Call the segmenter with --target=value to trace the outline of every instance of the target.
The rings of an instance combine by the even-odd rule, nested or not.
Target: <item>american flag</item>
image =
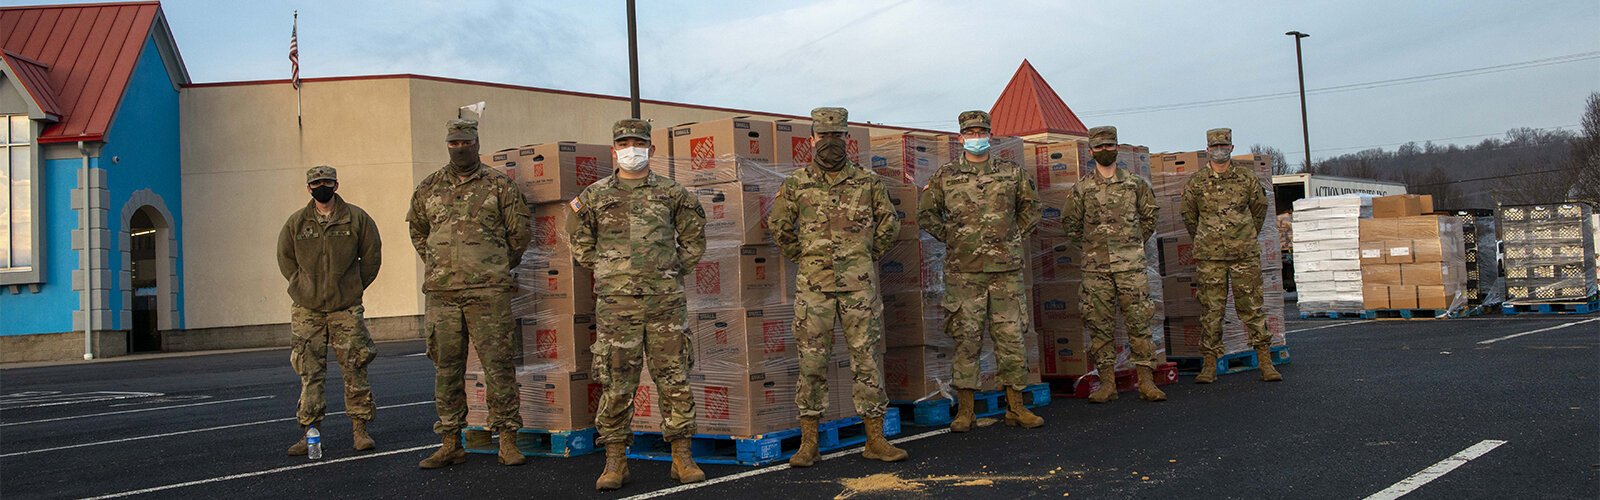
[[[296,10],[294,16],[294,20],[289,48],[289,53],[288,57],[292,67],[292,85],[297,91],[300,87],[300,82],[298,54],[297,31],[297,21],[298,15]]]

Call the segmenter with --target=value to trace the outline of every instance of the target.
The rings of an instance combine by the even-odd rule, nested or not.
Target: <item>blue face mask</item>
[[[969,138],[963,140],[963,149],[968,152],[977,155],[982,155],[987,153],[991,147],[990,138]]]

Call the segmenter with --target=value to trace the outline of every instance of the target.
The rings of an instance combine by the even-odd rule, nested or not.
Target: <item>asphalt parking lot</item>
[[[1170,401],[1150,404],[1128,396],[1103,406],[1063,398],[1038,411],[1048,425],[1026,431],[997,425],[960,435],[911,426],[900,436],[912,459],[896,465],[862,460],[854,451],[842,452],[810,469],[704,466],[711,481],[689,489],[675,489],[664,462],[632,462],[632,481],[621,492],[599,495],[591,488],[604,460],[598,454],[566,459],[536,458],[523,467],[501,467],[484,454],[448,470],[419,471],[414,464],[439,444],[432,432],[432,369],[419,341],[381,344],[370,374],[380,410],[371,428],[379,450],[358,453],[349,449],[349,421],[331,414],[324,427],[327,456],[320,463],[283,455],[299,431],[292,418],[298,389],[285,349],[0,370],[0,498],[78,498],[107,496],[270,498],[437,498],[443,495],[568,498],[672,495],[685,498],[782,498],[1019,497],[1125,498],[1134,496],[1264,498],[1387,498],[1409,491],[1407,498],[1600,498],[1600,317],[1594,316],[1492,316],[1439,321],[1288,321],[1292,363],[1281,367],[1286,383],[1258,383],[1254,372],[1226,375],[1213,385],[1194,385],[1189,375],[1167,389]],[[331,396],[329,412],[341,411],[341,400]]]

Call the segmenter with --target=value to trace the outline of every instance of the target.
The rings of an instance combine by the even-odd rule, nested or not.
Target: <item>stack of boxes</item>
[[[1461,220],[1467,278],[1465,292],[1468,307],[1497,305],[1504,300],[1504,285],[1500,272],[1498,257],[1498,228],[1493,210],[1481,209],[1461,209],[1443,211]]]
[[[1360,257],[1363,280],[1363,307],[1368,310],[1396,310],[1421,309],[1442,311],[1457,310],[1465,306],[1467,280],[1464,238],[1460,219],[1453,216],[1420,215],[1432,211],[1431,197],[1424,195],[1397,195],[1375,198],[1372,203],[1373,218],[1360,221]]]
[[[1302,314],[1325,312],[1358,312],[1364,309],[1360,247],[1360,220],[1372,217],[1372,195],[1349,194],[1336,196],[1306,198],[1294,201],[1292,215],[1294,279],[1298,295],[1298,305]]]
[[[1588,301],[1596,295],[1596,263],[1595,208],[1585,202],[1500,207],[1499,221],[1503,235],[1507,300],[1513,304]]]
[[[1158,207],[1157,235],[1160,241],[1160,265],[1165,303],[1167,346],[1169,357],[1199,357],[1205,355],[1201,350],[1203,308],[1198,300],[1197,263],[1193,257],[1193,241],[1182,219],[1182,192],[1190,178],[1208,168],[1209,159],[1205,151],[1154,155],[1150,163]],[[1275,218],[1265,217],[1258,234],[1263,294],[1263,306],[1268,332],[1273,336],[1273,345],[1284,344],[1284,308],[1280,237]],[[1230,291],[1225,308],[1222,335],[1224,354],[1249,351],[1249,333],[1235,310],[1234,299]],[[1260,180],[1268,200],[1274,199],[1269,158],[1257,155],[1242,155],[1231,158],[1234,163],[1247,166]]]

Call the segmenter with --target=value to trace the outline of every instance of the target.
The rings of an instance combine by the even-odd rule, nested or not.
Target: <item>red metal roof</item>
[[[48,83],[48,66],[5,50],[0,50],[0,55],[11,74],[15,75],[21,86],[42,112],[46,114],[50,120],[59,120],[64,113],[56,100],[55,93]]]
[[[103,140],[155,20],[161,16],[159,2],[137,2],[0,8],[0,49],[31,60],[47,69],[40,87],[52,90],[60,120],[46,127],[39,138],[40,143]]]
[[[1025,59],[991,109],[992,133],[998,136],[1023,136],[1047,132],[1080,135],[1087,135],[1087,128],[1029,62]]]

